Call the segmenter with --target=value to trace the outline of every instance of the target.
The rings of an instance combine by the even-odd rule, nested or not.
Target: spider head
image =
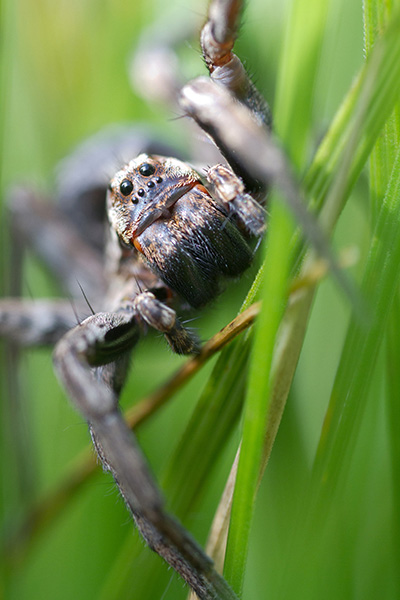
[[[196,185],[201,183],[199,176],[192,168],[177,159],[153,155],[141,154],[130,162],[114,176],[110,184],[107,202],[109,219],[121,240],[128,245],[137,245],[136,239],[146,228],[157,220],[170,218],[171,209],[175,203]]]

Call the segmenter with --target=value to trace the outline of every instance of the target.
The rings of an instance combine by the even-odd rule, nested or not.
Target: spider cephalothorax
[[[151,269],[172,289],[194,307],[204,305],[219,293],[219,281],[222,276],[233,277],[240,275],[251,263],[252,251],[243,234],[229,215],[227,206],[215,200],[205,187],[198,173],[184,163],[176,159],[142,154],[115,175],[111,183],[108,195],[108,212],[110,221],[122,241],[143,254]]]

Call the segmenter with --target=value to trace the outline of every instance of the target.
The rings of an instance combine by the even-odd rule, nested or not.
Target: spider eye
[[[121,182],[120,187],[120,191],[123,196],[128,196],[133,190],[133,186],[132,182],[127,179],[125,179]]]
[[[146,177],[153,175],[155,171],[155,167],[152,165],[148,163],[143,163],[139,168],[139,170],[140,174]]]

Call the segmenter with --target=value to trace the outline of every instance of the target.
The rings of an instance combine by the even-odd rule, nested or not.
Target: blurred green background
[[[383,367],[378,360],[370,394],[376,401],[368,404],[353,456],[350,478],[333,512],[312,584],[303,584],[293,555],[313,556],[314,538],[302,539],[301,548],[291,548],[303,487],[308,479],[341,350],[349,312],[345,299],[330,280],[320,286],[291,395],[257,502],[243,597],[248,598],[400,598],[391,533],[393,524],[389,454],[387,449]],[[128,57],[145,27],[154,22],[203,22],[207,3],[197,0],[150,1],[95,0],[1,0],[1,95],[2,189],[17,179],[52,192],[55,165],[82,139],[110,122],[149,122],[163,139],[177,141],[182,151],[189,147],[184,121],[161,106],[148,104],[130,88],[127,73]],[[47,598],[84,600],[103,598],[169,600],[187,597],[183,583],[140,542],[110,478],[100,473],[74,496],[61,516],[45,529],[19,561],[3,565],[0,593],[12,600]],[[1,393],[2,415],[0,512],[6,533],[30,507],[60,480],[69,463],[88,442],[87,427],[67,402],[53,374],[50,350],[24,351],[18,368],[22,404],[16,409],[3,371]],[[313,97],[308,156],[312,154],[363,61],[362,7],[360,0],[332,0],[329,10]],[[274,110],[275,89],[291,0],[249,0],[236,50]],[[158,480],[165,469],[211,369],[210,364],[138,432],[139,440]],[[182,363],[159,337],[149,335],[136,350],[130,381],[123,395],[123,406],[130,406],[158,386]],[[238,424],[215,463],[201,495],[184,521],[200,542],[204,543],[237,446],[239,430]],[[357,184],[339,224],[334,243],[338,248],[357,245],[362,260],[369,234],[367,185],[364,177]],[[231,285],[223,297],[199,315],[195,325],[205,340],[236,315],[253,277],[247,272],[241,281]],[[25,256],[22,291],[32,297],[57,295],[57,288],[34,256]],[[206,73],[195,37],[180,49],[183,79]],[[3,294],[8,293],[10,245],[19,241],[7,239],[4,212],[1,227]],[[9,368],[3,354],[2,369]]]

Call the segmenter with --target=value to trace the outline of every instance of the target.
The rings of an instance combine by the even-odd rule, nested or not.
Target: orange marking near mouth
[[[196,182],[193,187],[196,187],[199,191],[208,195],[209,197],[210,195],[210,194],[206,187],[201,183],[200,182]]]
[[[141,245],[137,238],[133,236],[133,244],[137,251],[143,254],[143,250]]]

